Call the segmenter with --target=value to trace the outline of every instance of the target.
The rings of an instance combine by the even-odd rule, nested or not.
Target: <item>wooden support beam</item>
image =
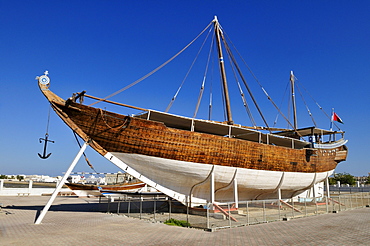
[[[302,211],[301,211],[288,203],[282,200],[280,200],[280,204],[281,203],[287,206],[300,213],[302,213]]]
[[[230,217],[233,221],[238,222],[238,221],[225,210],[218,205],[214,203],[213,202],[213,206],[214,206],[219,210],[225,215],[228,217]]]

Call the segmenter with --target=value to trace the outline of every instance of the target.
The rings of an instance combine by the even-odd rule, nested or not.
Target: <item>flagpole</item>
[[[332,131],[333,125],[334,112],[334,108],[332,108],[331,120],[330,125],[330,131]]]
[[[332,108],[331,120],[330,125],[330,131],[332,131],[333,125],[334,112],[334,108]],[[329,138],[329,142],[331,142],[332,135],[330,133]]]

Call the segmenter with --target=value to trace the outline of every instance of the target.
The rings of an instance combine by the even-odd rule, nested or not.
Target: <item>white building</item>
[[[90,177],[85,178],[87,184],[106,184],[105,179],[104,177],[97,177],[93,175],[88,176]]]

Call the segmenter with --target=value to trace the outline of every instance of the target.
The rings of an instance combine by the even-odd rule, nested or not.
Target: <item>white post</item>
[[[278,188],[278,196],[279,202],[282,198],[281,197],[281,190],[282,189]]]
[[[316,184],[315,183],[312,187],[313,198],[314,197],[315,199],[317,195],[316,192],[317,194],[316,186],[315,188]]]
[[[279,186],[278,191],[278,205],[279,217],[279,221],[281,217],[281,190]]]
[[[326,181],[326,185],[327,197],[330,198],[330,188],[329,183],[329,179],[327,176]]]
[[[3,188],[4,180],[2,179],[0,179],[0,191],[4,189]]]
[[[215,188],[214,183],[215,179],[214,174],[214,168],[211,173],[210,184],[210,200],[212,208],[213,210],[213,205],[215,201]]]
[[[317,195],[317,191],[318,192],[316,188],[317,188],[316,185],[317,184],[313,184],[312,188],[313,192],[313,198],[315,203],[316,211],[316,215],[318,215],[318,211],[317,198],[316,199]]]
[[[36,224],[40,224],[42,221],[48,210],[54,201],[57,195],[61,189],[65,182],[68,177],[74,168],[80,158],[85,150],[88,144],[86,141],[78,153],[60,182],[56,188],[48,202],[45,206],[43,210],[37,219],[35,223]]]
[[[234,179],[233,183],[234,187],[234,194],[235,208],[238,209],[238,202],[239,204],[238,199],[238,190],[237,183],[237,179]]]
[[[31,180],[29,180],[28,194],[29,192],[31,194],[32,189],[33,185],[33,181]]]

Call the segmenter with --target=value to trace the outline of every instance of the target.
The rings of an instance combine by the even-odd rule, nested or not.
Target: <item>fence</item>
[[[284,200],[261,200],[240,202],[238,203],[213,204],[209,203],[195,208],[187,208],[176,201],[164,196],[147,196],[127,197],[121,200],[112,201],[108,199],[107,212],[123,215],[136,218],[149,220],[156,223],[160,223],[172,218],[176,220],[185,221],[189,223],[190,227],[203,229],[211,231],[223,228],[228,228],[240,226],[246,226],[255,224],[271,222],[330,213],[336,213],[341,211],[364,207],[369,207],[370,201],[370,192],[354,192],[348,193],[342,192],[340,193],[333,193],[330,197],[316,198],[311,199],[303,198]]]
[[[29,183],[20,183],[22,184],[17,183],[12,186],[16,186],[16,188],[10,188],[4,187],[4,180],[0,178],[0,196],[35,196],[50,195],[55,191],[55,187],[56,187],[58,183],[35,183],[32,181],[27,182]],[[73,195],[73,192],[68,188],[62,188],[59,194],[62,195]],[[42,188],[39,187],[41,186]]]

